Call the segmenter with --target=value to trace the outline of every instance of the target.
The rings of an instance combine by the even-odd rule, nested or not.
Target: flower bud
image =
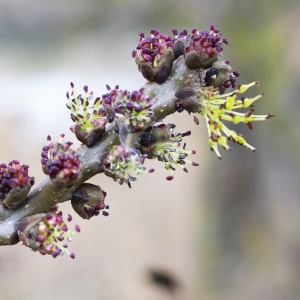
[[[222,94],[224,93],[226,89],[231,88],[235,88],[236,86],[236,77],[240,77],[240,73],[237,71],[232,71],[232,68],[227,64],[230,62],[224,61],[219,61],[215,63],[214,63],[210,69],[206,71],[205,82],[207,87],[212,86],[219,89],[219,93]]]
[[[231,67],[223,61],[217,61],[219,62],[215,62],[212,66],[206,73],[205,79],[206,85],[207,86],[212,86],[216,87],[222,84],[228,79],[228,75],[231,70]]]
[[[199,87],[186,87],[188,88],[184,88],[175,94],[175,95],[178,99],[177,103],[177,111],[179,108],[179,110],[183,109],[190,113],[194,113],[199,112],[199,111],[201,107],[201,100],[203,96],[203,90]]]
[[[4,164],[0,164],[0,202],[7,208],[14,208],[24,200],[29,192],[31,188],[34,183],[34,177],[29,177],[28,172],[29,165],[21,165],[19,161],[13,159],[8,165]]]
[[[216,55],[209,56],[208,54],[200,52],[194,50],[185,54],[185,61],[187,66],[191,69],[195,69],[202,68],[207,69],[211,67],[213,63],[217,61],[219,59],[219,55],[216,54]]]
[[[187,40],[187,30],[184,30],[178,34],[177,30],[175,30],[173,29],[172,31],[175,37],[173,40],[173,51],[175,59],[177,59],[179,56],[184,55],[185,51],[185,48]]]
[[[105,130],[105,126],[101,125],[99,125],[90,130],[90,131],[88,134],[84,131],[83,131],[81,126],[78,124],[76,124],[74,128],[74,130],[76,137],[81,143],[86,145],[87,147],[91,147],[95,145],[98,140],[100,139],[103,134]]]
[[[73,208],[78,215],[84,219],[90,219],[91,217],[99,215],[99,211],[109,207],[104,204],[106,193],[102,191],[100,187],[89,183],[83,183],[72,195],[71,203]],[[106,211],[104,215],[107,215]]]

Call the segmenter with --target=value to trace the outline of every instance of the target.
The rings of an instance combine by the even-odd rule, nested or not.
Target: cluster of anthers
[[[144,167],[144,162],[148,155],[143,155],[139,153],[139,151],[133,148],[126,149],[126,148],[120,145],[114,145],[111,150],[102,157],[102,163],[101,170],[106,175],[113,178],[113,179],[121,184],[126,183],[130,187],[132,186],[132,182],[136,180],[135,175],[140,175],[148,172],[150,173],[154,171],[153,168],[147,171],[145,165]]]
[[[172,38],[166,35],[162,34],[156,29],[151,29],[149,37],[145,37],[145,33],[140,33],[140,40],[138,45],[136,49],[132,51],[132,57],[135,58],[138,64],[141,62],[145,62],[155,68],[158,64],[162,57],[168,49],[172,49],[173,45],[173,41]]]
[[[238,134],[234,131],[229,129],[223,122],[224,121],[232,122],[233,124],[246,123],[249,128],[252,129],[252,122],[265,120],[275,116],[270,114],[266,115],[254,115],[253,103],[262,97],[263,93],[260,94],[252,98],[244,98],[238,99],[238,94],[244,93],[249,87],[260,84],[257,82],[253,82],[246,85],[239,85],[235,91],[225,94],[221,94],[218,88],[211,87],[207,87],[203,89],[187,89],[177,93],[178,101],[178,109],[182,110],[185,109],[194,114],[195,123],[198,125],[199,121],[196,115],[199,114],[204,116],[209,136],[209,143],[211,150],[216,152],[217,156],[221,159],[221,156],[218,150],[218,145],[222,146],[225,150],[230,150],[227,140],[238,144],[248,148],[255,152],[255,148],[248,144],[241,134]],[[249,109],[245,112],[238,112],[237,109]]]
[[[134,91],[131,93],[124,91],[122,94],[123,97],[116,103],[114,109],[115,113],[115,117],[117,121],[117,125],[122,124],[121,126],[125,126],[127,131],[132,133],[140,131],[147,128],[154,119],[152,108],[153,103],[151,99],[145,95],[143,87],[138,91]]]
[[[200,165],[187,159],[188,154],[195,154],[196,150],[188,151],[185,149],[186,145],[184,142],[183,148],[179,148],[181,144],[182,138],[191,134],[190,131],[183,133],[173,133],[173,130],[176,126],[173,124],[161,124],[157,126],[153,126],[149,128],[140,136],[139,143],[141,148],[141,152],[147,155],[148,158],[156,158],[160,161],[164,163],[165,168],[171,172],[171,175],[165,178],[170,181],[174,178],[174,172],[175,170],[174,165],[179,166],[183,171],[188,172],[188,171],[185,165],[188,163],[194,166]]]
[[[29,192],[31,187],[34,183],[34,178],[29,176],[28,171],[29,165],[21,165],[18,160],[13,160],[7,165],[3,163],[0,164],[0,203],[1,203],[8,208],[14,207],[15,206],[25,199],[25,198]]]
[[[88,146],[93,146],[100,137],[101,137],[105,130],[105,126],[107,121],[106,111],[103,106],[102,99],[98,96],[93,102],[93,94],[91,91],[88,95],[88,86],[83,86],[83,94],[76,96],[74,85],[75,84],[71,83],[72,90],[71,95],[67,92],[67,96],[68,102],[67,107],[71,112],[71,120],[76,124],[70,127],[71,131],[75,133],[77,139]]]
[[[44,255],[48,254],[55,258],[56,257],[61,254],[67,253],[70,257],[74,259],[75,257],[74,253],[70,253],[67,249],[67,244],[63,243],[65,239],[69,242],[72,240],[72,236],[80,231],[80,227],[77,225],[75,225],[75,231],[73,232],[69,230],[67,225],[64,221],[62,215],[62,211],[57,213],[52,213],[40,214],[25,218],[18,225],[18,235],[21,242],[26,246],[30,247],[32,250],[37,251]],[[72,216],[68,214],[68,221],[72,221]]]
[[[64,134],[61,134],[61,138],[60,142],[52,142],[50,136],[46,137],[49,142],[48,146],[44,146],[42,150],[41,156],[41,160],[42,168],[45,174],[49,176],[53,183],[57,183],[59,185],[67,185],[78,178],[81,174],[81,167],[80,156],[73,151],[70,147],[73,143],[63,141]]]
[[[252,104],[263,96],[263,93],[251,98],[245,98],[237,99],[239,93],[243,93],[251,86],[259,84],[258,82],[253,82],[246,85],[239,85],[235,91],[227,94],[220,94],[216,91],[204,90],[204,94],[201,103],[201,108],[199,113],[205,117],[209,138],[209,143],[212,150],[216,152],[217,156],[221,158],[220,154],[217,147],[218,144],[227,150],[231,148],[227,145],[227,140],[228,140],[248,148],[255,152],[255,148],[248,144],[241,134],[238,134],[234,131],[229,129],[223,122],[222,120],[232,122],[233,124],[246,123],[251,130],[252,128],[252,122],[257,121],[262,121],[275,116],[270,114],[266,115],[253,115],[254,109],[252,108]],[[236,109],[241,109],[243,108],[247,108],[247,112],[237,112]]]

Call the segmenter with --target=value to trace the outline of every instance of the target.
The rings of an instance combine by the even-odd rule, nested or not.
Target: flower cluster
[[[192,30],[185,48],[185,53],[188,53],[192,51],[196,51],[200,53],[204,53],[208,55],[209,56],[213,56],[218,54],[223,51],[222,44],[222,43],[227,44],[229,44],[228,43],[227,39],[221,39],[221,34],[220,34],[218,29],[212,24],[210,26],[210,31],[204,30],[200,32],[197,28]]]
[[[172,38],[166,35],[160,34],[158,30],[152,29],[150,32],[150,37],[145,37],[144,33],[140,33],[140,40],[138,45],[136,49],[132,51],[132,56],[135,60],[140,70],[145,78],[150,81],[153,81],[159,84],[163,83],[169,75],[171,70],[174,59],[173,49],[173,42]]]
[[[71,120],[76,123],[70,128],[72,132],[74,132],[78,140],[85,144],[89,147],[93,146],[103,134],[105,130],[105,126],[107,121],[106,111],[103,106],[102,99],[98,97],[93,102],[93,94],[91,91],[88,95],[88,87],[84,85],[83,91],[83,95],[76,96],[73,83],[71,83],[72,90],[71,95],[67,92],[67,97],[68,101],[67,108],[71,110]]]
[[[80,232],[80,227],[77,225],[75,225],[75,232],[71,232],[68,228],[67,224],[63,221],[62,212],[57,213],[51,213],[35,215],[24,219],[19,222],[18,227],[18,234],[20,241],[22,241],[24,245],[30,247],[32,250],[37,251],[44,255],[48,254],[53,256],[54,258],[61,254],[67,253],[70,257],[74,259],[75,257],[74,253],[70,253],[67,249],[67,244],[62,243],[66,238],[69,243],[72,239],[72,236],[78,232]],[[72,217],[68,215],[68,221],[72,221]]]
[[[210,25],[210,31],[206,30],[200,31],[197,29],[193,29],[189,35],[186,29],[178,34],[178,30],[172,30],[175,37],[173,41],[174,44],[173,49],[175,58],[179,57],[180,55],[184,55],[186,64],[189,68],[193,69],[202,68],[207,69],[211,67],[214,62],[218,61],[220,54],[223,50],[222,43],[228,44],[227,39],[222,39],[218,29],[214,25]]]
[[[127,131],[132,133],[140,131],[148,127],[150,123],[154,120],[154,116],[152,111],[152,107],[153,103],[151,99],[146,96],[142,87],[139,91],[133,91],[131,94],[126,91],[123,92],[123,97],[116,103],[114,108],[115,114],[115,118],[122,123],[122,125],[126,126]]]
[[[65,142],[62,140],[58,143],[50,141],[52,137],[48,136],[47,139],[49,142],[48,146],[44,146],[42,150],[41,157],[42,155],[41,161],[43,170],[45,174],[49,176],[53,183],[60,185],[67,185],[78,178],[81,173],[81,163],[79,157],[70,147],[73,144],[70,142]],[[61,138],[63,138],[65,134],[61,134]]]
[[[133,50],[132,57],[136,59],[137,63],[146,62],[153,67],[157,67],[158,63],[161,59],[161,58],[165,53],[167,49],[173,47],[173,43],[172,38],[166,35],[160,34],[158,30],[152,29],[150,32],[150,37],[145,38],[144,32],[140,34],[140,40],[136,50]]]
[[[0,203],[1,203],[8,208],[10,208],[20,203],[28,194],[31,187],[34,183],[34,178],[28,176],[28,171],[29,165],[21,165],[18,160],[13,160],[7,165],[3,163],[0,164]]]
[[[257,82],[253,82],[247,85],[239,85],[237,89],[232,93],[223,94],[221,95],[217,89],[209,88],[205,88],[203,93],[198,100],[200,104],[198,112],[205,117],[209,138],[209,143],[211,150],[216,152],[217,156],[221,159],[221,156],[218,150],[218,144],[222,146],[225,149],[230,149],[227,143],[227,140],[231,141],[248,148],[255,152],[255,148],[248,144],[243,137],[232,130],[228,129],[223,122],[223,120],[237,124],[241,122],[246,123],[251,130],[252,128],[252,122],[265,120],[275,116],[273,115],[252,115],[253,111],[252,104],[257,100],[261,98],[263,94],[260,94],[252,98],[242,98],[241,100],[237,99],[238,94],[243,93],[250,87],[259,83]],[[251,107],[247,112],[236,112],[235,109],[248,108]],[[225,133],[225,136],[221,133]]]
[[[168,180],[172,180],[174,177],[173,171],[175,171],[174,165],[181,167],[185,172],[189,172],[185,166],[186,163],[189,163],[194,166],[198,166],[198,163],[192,162],[187,159],[188,154],[195,154],[195,151],[189,151],[185,150],[185,143],[182,148],[178,148],[183,137],[188,136],[192,133],[189,131],[185,133],[173,133],[175,126],[174,124],[159,124],[161,125],[151,127],[144,132],[141,136],[139,140],[141,147],[141,152],[147,155],[149,159],[156,158],[160,161],[164,162],[165,168],[171,172],[171,175],[166,178]]]
[[[100,171],[104,172],[107,176],[111,177],[116,181],[118,180],[120,184],[127,183],[129,187],[131,187],[131,183],[137,179],[132,174],[140,175],[147,172],[144,164],[145,159],[148,155],[141,155],[136,149],[132,148],[126,149],[121,145],[117,145],[112,147],[112,149],[102,157],[102,165]],[[155,170],[151,169],[148,172],[152,172]]]

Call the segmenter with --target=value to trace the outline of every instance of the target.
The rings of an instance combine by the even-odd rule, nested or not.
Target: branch
[[[80,159],[82,164],[82,175],[72,183],[72,187],[62,189],[57,187],[50,181],[49,177],[45,178],[26,198],[19,206],[14,209],[7,209],[2,205],[0,205],[0,245],[13,245],[19,241],[16,233],[15,224],[23,218],[48,211],[53,205],[70,200],[74,191],[86,181],[100,172],[100,168],[101,164],[100,159],[105,152],[109,151],[112,146],[120,144],[119,137],[115,130],[115,123],[113,122],[108,128],[103,136],[94,146],[89,148],[83,145],[75,152],[80,155]],[[153,82],[144,84],[144,93],[154,101],[153,112],[155,117],[155,121],[161,121],[167,116],[176,112],[176,108],[175,104],[177,99],[175,93],[186,87],[201,87],[205,73],[202,69],[194,70],[188,68],[185,63],[183,56],[180,56],[173,64],[172,70],[168,79],[161,85]],[[136,133],[133,138],[135,142],[142,133]]]

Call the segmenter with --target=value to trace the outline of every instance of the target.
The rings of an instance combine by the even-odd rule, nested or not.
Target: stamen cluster
[[[75,180],[80,176],[81,172],[81,163],[79,158],[80,156],[73,151],[70,147],[73,144],[70,142],[65,142],[61,140],[60,143],[52,142],[50,135],[46,138],[49,142],[49,146],[44,146],[41,154],[42,158],[41,161],[44,173],[49,175],[50,179],[58,179],[67,184]],[[65,137],[62,133],[61,138]]]
[[[154,116],[152,111],[152,107],[153,103],[151,99],[146,96],[142,87],[139,91],[133,91],[131,94],[126,91],[123,92],[123,98],[119,100],[116,104],[114,109],[115,111],[115,116],[117,120],[122,122],[122,124],[126,126],[127,130],[132,133],[140,131],[144,129],[154,120]]]
[[[159,30],[153,29],[150,32],[150,37],[145,37],[145,34],[143,33],[140,34],[140,40],[136,50],[133,50],[132,57],[135,58],[138,64],[141,62],[145,62],[152,66],[152,67],[156,68],[158,63],[168,48],[173,48],[173,42],[172,38],[166,35],[160,34]]]
[[[209,56],[213,56],[218,54],[223,51],[222,43],[227,44],[229,44],[228,43],[227,39],[221,39],[221,34],[220,34],[218,29],[212,24],[211,26],[210,24],[210,31],[204,30],[200,32],[198,29],[192,29],[191,34],[188,38],[188,40],[185,49],[185,53],[188,53],[192,51],[196,51],[200,53],[205,53]]]
[[[134,174],[138,175],[143,174],[147,172],[145,166],[143,165],[147,155],[141,155],[137,150],[133,148],[129,148],[128,150],[124,147],[120,145],[115,145],[117,146],[113,146],[109,153],[108,153],[103,157],[101,171],[103,171],[107,176],[112,177],[115,181],[119,181],[120,184],[127,183],[129,187],[131,187],[131,183],[137,179],[132,175]],[[150,173],[154,170],[149,170]]]
[[[88,93],[88,86],[83,86],[83,94],[76,95],[73,82],[71,85],[72,90],[71,97],[67,91],[66,95],[68,100],[67,108],[72,111],[71,118],[73,122],[80,125],[81,129],[86,135],[90,133],[94,128],[100,125],[105,126],[107,122],[106,116],[106,112],[102,104],[102,99],[98,96],[93,102],[93,92]],[[70,128],[73,132],[75,131],[74,126]]]
[[[157,126],[153,126],[148,129],[142,134],[139,141],[141,146],[141,151],[149,156],[147,158],[156,158],[160,161],[164,162],[165,168],[171,172],[171,176],[166,177],[167,180],[172,180],[174,177],[174,173],[175,169],[173,165],[176,165],[180,167],[186,172],[189,172],[185,166],[186,163],[189,163],[194,166],[198,166],[198,164],[187,159],[188,154],[195,154],[195,151],[189,151],[185,150],[185,143],[183,148],[178,148],[183,137],[188,136],[192,133],[189,131],[185,133],[173,133],[175,126],[174,124],[162,124]]]
[[[205,88],[203,98],[200,100],[201,106],[199,113],[205,117],[209,136],[209,143],[212,151],[215,151],[218,157],[222,158],[217,148],[218,144],[227,150],[231,148],[227,145],[227,140],[231,141],[248,148],[255,152],[255,148],[248,144],[243,137],[232,130],[229,129],[224,125],[223,120],[232,122],[235,124],[242,122],[247,124],[250,129],[252,129],[252,122],[265,120],[275,116],[273,115],[252,115],[253,111],[252,104],[263,96],[263,93],[252,98],[242,98],[241,100],[237,99],[238,94],[243,93],[251,86],[259,84],[258,82],[254,82],[247,85],[241,85],[232,93],[224,94],[222,95],[217,91]],[[244,113],[233,111],[236,109],[247,108],[252,107]],[[226,135],[222,136],[222,131]]]
[[[35,251],[39,251],[40,253],[44,255],[48,254],[53,256],[54,258],[61,254],[67,253],[70,257],[74,259],[75,257],[74,253],[70,253],[67,249],[67,244],[62,243],[66,238],[69,243],[72,239],[72,236],[78,232],[80,232],[80,227],[77,225],[75,225],[75,232],[71,232],[68,228],[67,224],[63,221],[62,212],[55,213],[50,213],[44,214],[28,217],[29,223],[25,230],[19,230],[19,237],[26,247],[27,246],[31,248]],[[68,221],[72,221],[72,217],[69,214]]]
[[[13,160],[7,165],[3,163],[0,164],[0,200],[4,200],[6,196],[12,189],[19,188],[23,188],[27,186],[31,186],[35,183],[34,182],[33,178],[28,176],[28,170],[29,166],[27,165],[21,165],[19,161],[17,160]]]

